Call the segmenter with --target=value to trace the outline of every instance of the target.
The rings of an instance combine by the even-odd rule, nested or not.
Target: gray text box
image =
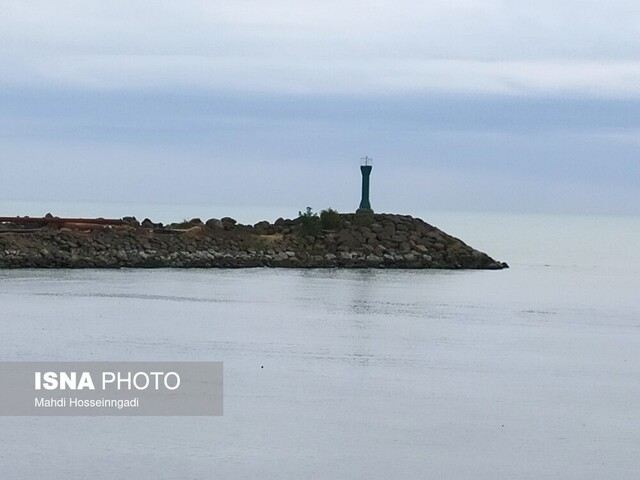
[[[217,416],[223,413],[223,366],[221,362],[1,362],[0,367],[0,416]]]

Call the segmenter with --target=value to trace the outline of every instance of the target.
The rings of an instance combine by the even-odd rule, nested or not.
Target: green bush
[[[312,211],[311,207],[307,207],[304,213],[300,211],[298,216],[297,221],[300,227],[301,232],[306,235],[315,235],[321,232],[321,224],[320,219],[317,214]]]
[[[321,211],[320,216],[320,221],[323,229],[328,230],[339,230],[343,228],[344,223],[343,219],[337,211],[331,208]]]

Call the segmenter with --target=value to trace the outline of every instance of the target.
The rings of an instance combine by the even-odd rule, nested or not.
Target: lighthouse
[[[373,210],[372,210],[369,197],[370,187],[370,176],[372,169],[372,159],[366,156],[361,159],[361,164],[360,168],[362,176],[362,188],[361,199],[359,207],[356,213],[359,214],[373,214]]]

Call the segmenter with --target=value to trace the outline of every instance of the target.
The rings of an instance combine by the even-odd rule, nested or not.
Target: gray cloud
[[[345,97],[192,95],[181,92],[154,94],[32,92],[21,96],[14,92],[2,98],[0,110],[0,140],[5,198],[25,198],[24,177],[36,188],[27,191],[30,198],[107,201],[263,205],[316,206],[352,209],[358,193],[358,159],[363,153],[376,156],[375,197],[383,208],[405,210],[416,204],[438,208],[471,208],[540,211],[636,212],[640,166],[636,154],[640,128],[640,101],[578,99],[456,96],[442,97]]]
[[[295,211],[308,205],[352,210],[358,199],[358,158],[366,153],[376,158],[373,191],[376,207],[385,210],[464,209],[638,213],[640,120],[640,56],[635,46],[640,27],[640,5],[635,2],[476,1],[472,0],[340,2],[285,1],[184,2],[24,1],[4,0],[0,28],[0,175],[4,182],[0,200],[17,199],[144,203],[287,206]]]
[[[363,2],[259,1],[210,2],[188,1],[172,4],[147,1],[115,2],[26,2],[5,0],[0,27],[0,57],[5,65],[0,75],[3,84],[66,87],[94,90],[142,88],[160,89],[175,88],[253,92],[349,93],[432,92],[455,91],[518,94],[579,93],[595,95],[636,96],[640,87],[640,59],[634,46],[640,26],[640,4],[618,1],[614,5],[593,1],[552,2],[498,1]]]

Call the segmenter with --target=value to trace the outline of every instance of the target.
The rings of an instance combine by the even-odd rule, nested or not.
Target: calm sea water
[[[240,270],[0,271],[0,360],[223,361],[225,370],[225,415],[211,418],[22,418],[0,417],[0,479],[210,479],[426,479],[638,479],[640,459],[640,218],[619,218],[440,214],[419,216],[513,266],[501,272],[285,270]]]

